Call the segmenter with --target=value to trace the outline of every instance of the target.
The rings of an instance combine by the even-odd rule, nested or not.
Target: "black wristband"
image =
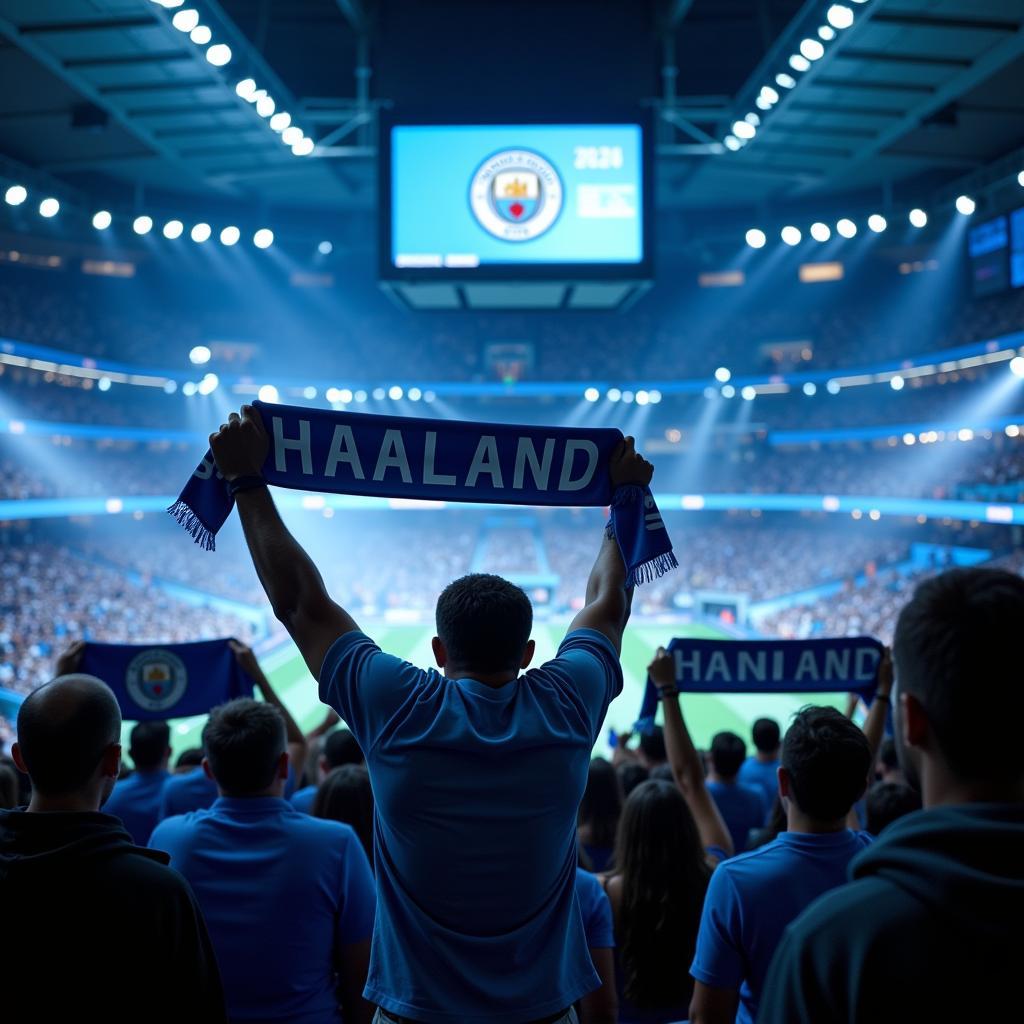
[[[227,482],[227,488],[229,495],[233,497],[242,492],[251,490],[261,487],[268,486],[266,481],[261,475],[246,475]]]
[[[882,701],[891,705],[891,699],[889,694],[883,694],[876,692],[873,699]]]

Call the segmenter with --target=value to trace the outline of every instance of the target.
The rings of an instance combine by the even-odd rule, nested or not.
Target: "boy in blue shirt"
[[[763,825],[765,818],[762,791],[739,781],[738,776],[746,756],[746,744],[735,732],[718,732],[713,738],[710,751],[711,763],[707,786],[729,831],[735,853],[741,853],[746,849],[749,832]]]
[[[148,721],[136,724],[131,731],[129,752],[134,765],[134,772],[126,778],[118,781],[104,809],[106,813],[119,817],[136,844],[143,847],[160,818],[164,787],[170,776],[168,764],[171,753],[169,725],[163,721]]]
[[[868,739],[858,727],[833,707],[806,707],[795,718],[784,741],[778,783],[787,810],[787,831],[765,846],[722,863],[710,878],[691,973],[696,982],[690,1010],[690,1024],[753,1024],[771,959],[787,925],[821,894],[844,883],[849,862],[872,840],[867,834],[846,829],[846,819],[855,801],[863,794],[873,762]]]
[[[356,835],[347,825],[313,818],[296,810],[283,798],[288,769],[285,728],[277,707],[242,697],[214,710],[204,731],[204,771],[216,781],[220,795],[211,808],[167,819],[155,829],[149,845],[170,854],[171,865],[189,881],[205,916],[221,971],[229,1016],[234,1020],[320,1024],[345,1020],[346,1024],[370,1021],[371,1009],[361,996],[366,974],[375,907],[374,886],[368,860]]]
[[[781,732],[778,722],[769,718],[759,718],[753,723],[752,736],[755,748],[755,755],[746,758],[739,772],[738,781],[742,784],[758,789],[762,795],[764,814],[764,825],[768,822],[773,809],[778,791],[777,771],[779,766],[779,759],[781,740]]]
[[[246,406],[210,439],[221,476],[236,483],[236,502],[253,560],[273,606],[320,683],[320,698],[338,711],[364,750],[376,801],[375,856],[378,910],[366,997],[379,1005],[381,1020],[507,1024],[572,1020],[572,1003],[600,985],[588,953],[576,892],[576,816],[590,760],[609,703],[622,688],[618,656],[632,596],[625,588],[626,570],[614,538],[606,534],[588,583],[586,607],[577,615],[553,662],[523,674],[534,654],[531,607],[525,593],[496,576],[468,576],[449,586],[439,598],[433,652],[440,671],[424,671],[384,653],[328,595],[315,565],[285,527],[259,474],[270,446],[259,412]],[[627,437],[611,461],[612,485],[646,485],[654,472]]]

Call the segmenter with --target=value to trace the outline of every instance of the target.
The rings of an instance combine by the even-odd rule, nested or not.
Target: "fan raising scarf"
[[[623,437],[619,430],[520,426],[358,414],[254,402],[270,437],[270,450],[261,472],[269,484],[302,490],[381,497],[542,506],[611,506],[610,526],[626,564],[628,588],[655,579],[678,565],[664,524],[649,488],[624,485],[612,491],[608,470],[610,458]],[[214,548],[215,535],[231,513],[234,502],[209,450],[169,511],[207,551]]]

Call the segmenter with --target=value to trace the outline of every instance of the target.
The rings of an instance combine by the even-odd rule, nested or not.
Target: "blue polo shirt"
[[[272,797],[239,798],[219,797],[210,809],[170,818],[156,827],[149,846],[169,853],[171,866],[187,878],[201,907],[217,957],[230,1019],[308,1024],[342,1020],[335,992],[335,965],[342,947],[368,939],[373,929],[375,903],[373,877],[365,854],[352,828],[340,823],[313,818],[295,810],[286,800]]]
[[[312,809],[318,789],[317,785],[311,785],[298,790],[293,793],[290,799],[292,806],[303,813],[312,814]]]
[[[498,688],[470,679],[450,680],[434,670],[424,671],[384,653],[364,634],[352,631],[338,639],[327,654],[320,677],[320,698],[339,713],[364,751],[373,786],[376,810],[374,842],[378,912],[365,997],[385,1010],[429,1024],[520,1024],[561,1010],[601,984],[589,957],[576,891],[576,817],[590,761],[609,702],[621,691],[622,675],[615,649],[601,633],[580,629],[566,636],[554,660]]]
[[[849,861],[872,841],[870,834],[848,830],[825,834],[782,832],[773,843],[721,863],[712,875],[705,900],[691,975],[708,986],[739,991],[740,1003],[735,1024],[753,1024],[771,959],[788,924],[822,894],[845,883]]]
[[[171,776],[166,770],[138,771],[116,783],[102,811],[120,818],[136,845],[145,846],[153,829],[161,818],[164,786]]]
[[[738,782],[756,789],[762,794],[765,824],[773,808],[778,791],[777,771],[780,764],[778,760],[767,762],[759,761],[755,755],[747,758],[741,767],[738,776]]]
[[[211,807],[218,796],[218,788],[215,781],[207,777],[201,765],[186,773],[173,775],[167,779],[160,808],[160,821],[165,818]],[[286,799],[292,795],[295,779],[293,766],[289,764],[289,772],[284,795]]]
[[[738,854],[746,851],[749,830],[760,828],[764,823],[765,815],[761,790],[739,783],[707,782],[707,788],[715,802],[733,841],[734,852]]]
[[[609,900],[597,876],[577,866],[575,887],[588,949],[615,947],[613,915]]]

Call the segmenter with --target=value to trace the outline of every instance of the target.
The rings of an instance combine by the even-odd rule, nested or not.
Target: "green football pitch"
[[[716,695],[693,694],[683,698],[684,713],[697,746],[706,748],[715,732],[732,729],[750,743],[750,726],[758,716],[774,717],[784,728],[791,715],[805,703],[829,703],[842,708],[844,696],[832,693],[818,697],[806,694]],[[605,726],[620,731],[631,728],[641,704],[647,666],[658,646],[675,636],[712,637],[723,635],[710,627],[690,624],[685,626],[635,624],[627,628],[622,651],[624,690],[610,707]],[[304,731],[321,722],[326,708],[318,700],[317,686],[294,646],[289,641],[260,660],[275,689]],[[424,667],[433,665],[430,647],[431,628],[416,626],[382,626],[366,630],[384,650]],[[563,624],[538,623],[533,634],[537,645],[535,665],[553,657],[567,627]],[[201,717],[174,722],[171,738],[175,753],[200,744],[200,732],[205,719]],[[594,753],[609,753],[604,734]]]

